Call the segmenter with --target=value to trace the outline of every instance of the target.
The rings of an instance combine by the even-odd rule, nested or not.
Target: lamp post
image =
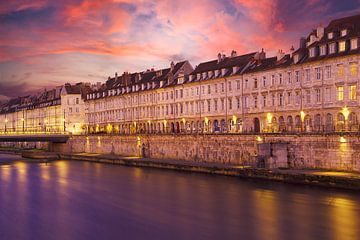
[[[23,118],[21,118],[22,124],[22,131],[24,134],[25,128],[25,119]]]
[[[64,134],[66,131],[66,125],[65,114],[65,110],[64,108],[63,115],[63,128]]]
[[[6,117],[4,123],[5,121],[5,134],[7,131],[7,127],[8,119]]]

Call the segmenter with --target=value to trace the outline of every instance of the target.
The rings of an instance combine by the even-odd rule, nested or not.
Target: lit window
[[[329,54],[334,54],[336,51],[336,47],[335,43],[331,43],[329,46]]]
[[[342,41],[340,42],[339,43],[339,52],[341,52],[345,51],[345,45],[346,47],[345,42],[346,41]]]
[[[328,33],[328,39],[332,39],[333,37],[333,32],[329,32],[331,33]]]
[[[341,35],[342,37],[347,35],[347,30],[345,29],[341,31]]]
[[[351,76],[356,77],[357,73],[357,64],[355,63],[350,63],[350,70]]]
[[[340,64],[336,67],[338,67],[338,77],[344,77],[344,66],[341,64]]]
[[[343,101],[344,99],[344,88],[343,86],[339,86],[338,88],[337,86],[337,97],[338,101]]]
[[[320,47],[320,55],[325,55],[326,53],[326,45],[324,45]]]
[[[351,39],[351,47],[352,51],[353,49],[357,49],[358,47],[358,40],[356,37],[355,39]]]
[[[352,85],[351,87],[350,85],[349,99],[352,100],[356,100],[357,95],[356,94],[356,85]]]

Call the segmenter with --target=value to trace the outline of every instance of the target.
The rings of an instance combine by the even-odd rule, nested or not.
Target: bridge
[[[39,142],[60,143],[66,143],[70,137],[70,135],[66,134],[46,133],[36,133],[32,134],[24,133],[7,133],[5,134],[0,134],[0,142]]]

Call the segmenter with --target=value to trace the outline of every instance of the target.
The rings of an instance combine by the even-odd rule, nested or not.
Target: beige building
[[[74,85],[67,84],[50,90],[46,90],[36,95],[34,95],[12,99],[6,102],[0,106],[0,132],[9,134],[12,133],[60,133],[67,132],[75,134],[83,133],[85,129],[85,105],[82,96],[86,94],[87,88],[88,87],[81,83]]]
[[[234,50],[229,57],[219,54],[217,59],[199,64],[194,70],[187,61],[171,65],[168,69],[146,71],[132,74],[126,73],[109,79],[101,89],[87,94],[86,99],[86,116],[89,132],[127,133],[202,132],[264,132],[327,131],[358,131],[359,99],[358,95],[360,51],[359,45],[360,29],[360,15],[333,20],[327,27],[319,27],[310,33],[306,39],[301,39],[298,50],[291,49],[291,54],[286,54],[281,51],[274,57],[267,58],[264,51],[238,56]]]

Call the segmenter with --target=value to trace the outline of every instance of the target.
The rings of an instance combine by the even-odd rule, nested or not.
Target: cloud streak
[[[180,1],[170,0],[106,0],[100,1],[76,0],[51,1],[47,0],[20,0],[0,3],[0,82],[4,88],[5,85],[24,84],[25,89],[62,83],[64,81],[74,82],[81,81],[103,81],[91,76],[106,76],[117,71],[140,70],[154,66],[165,68],[170,60],[189,59],[194,65],[202,61],[212,59],[220,52],[228,53],[234,49],[240,54],[259,50],[264,47],[267,52],[274,53],[279,49],[287,50],[293,45],[297,45],[299,38],[321,23],[326,24],[332,18],[360,12],[358,0],[350,0],[343,2],[332,0],[303,0],[299,1],[277,0],[184,0]],[[28,72],[32,74],[26,79],[21,78]],[[16,78],[12,79],[15,71]]]

